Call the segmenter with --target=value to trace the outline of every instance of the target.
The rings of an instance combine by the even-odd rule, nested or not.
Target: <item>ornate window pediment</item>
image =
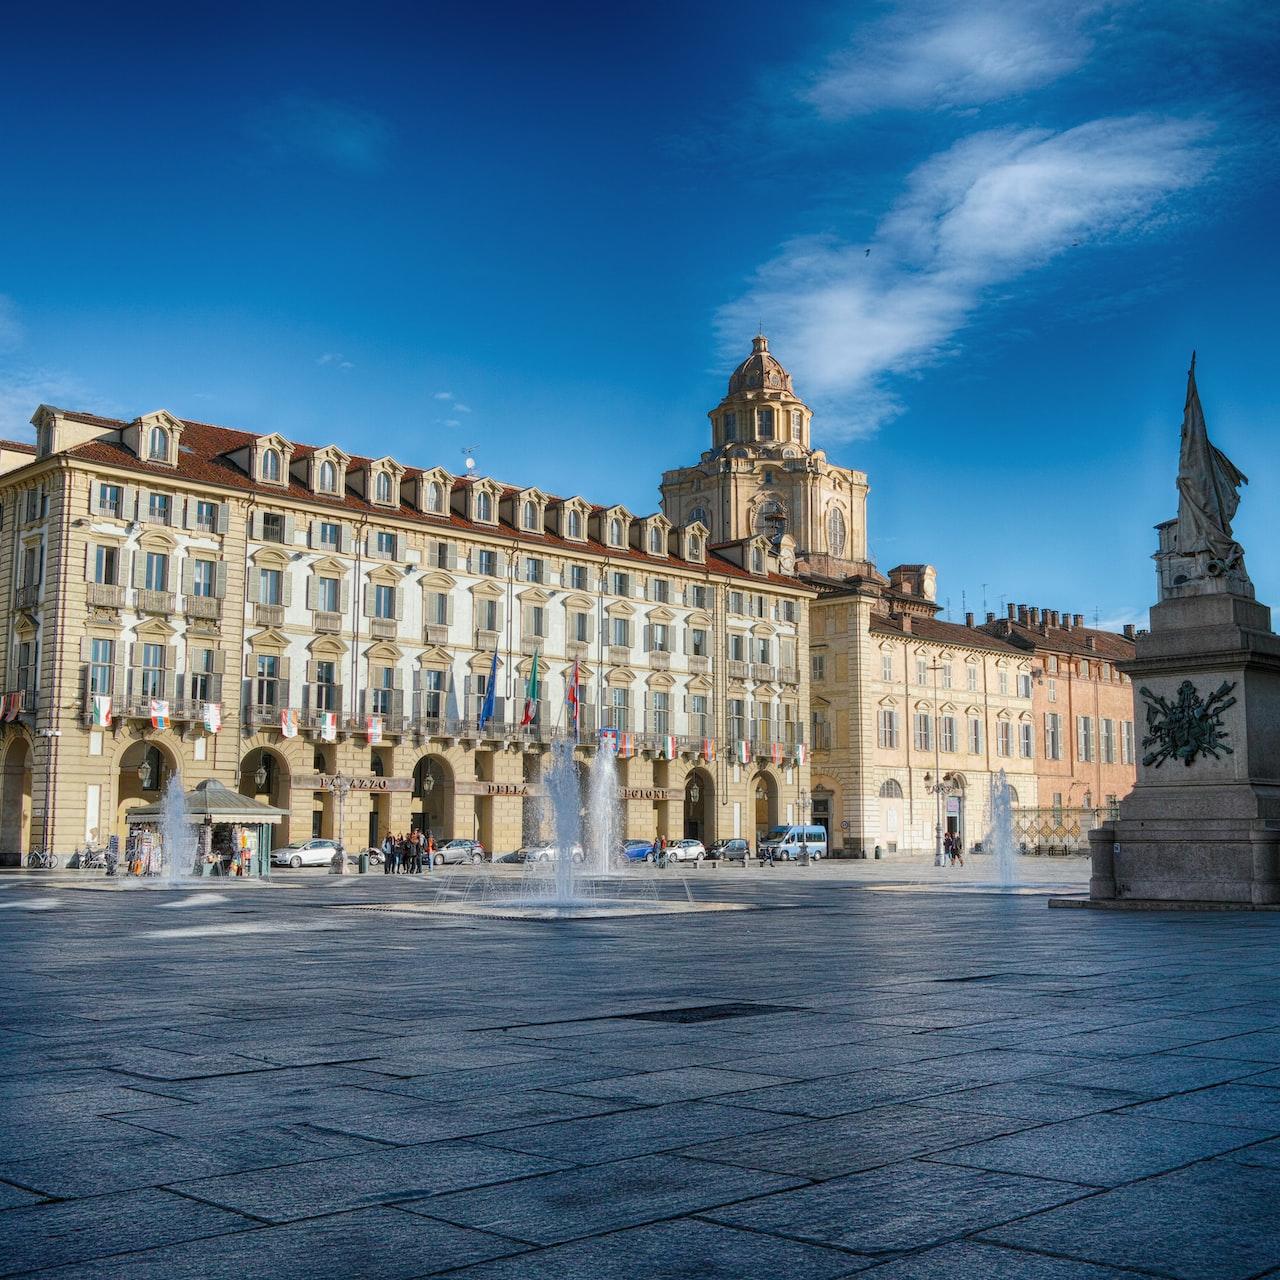
[[[423,588],[427,590],[442,591],[451,591],[457,586],[456,580],[449,574],[441,570],[434,570],[424,573],[420,581]]]
[[[373,504],[390,508],[399,507],[401,498],[401,483],[405,469],[399,462],[388,456],[366,462],[358,471],[366,500]]]
[[[438,467],[421,473],[415,481],[416,504],[420,512],[427,514],[444,516],[449,513],[453,479],[452,475],[442,468]]]
[[[339,497],[344,496],[346,483],[346,472],[351,457],[335,445],[328,445],[315,450],[307,457],[308,487],[318,496]]]
[[[500,485],[488,478],[481,478],[471,482],[467,494],[467,515],[473,522],[497,525],[502,490]]]

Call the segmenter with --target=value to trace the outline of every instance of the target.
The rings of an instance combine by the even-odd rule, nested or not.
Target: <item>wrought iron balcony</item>
[[[31,610],[37,606],[40,598],[41,588],[39,584],[17,587],[14,592],[14,607],[18,609]]]

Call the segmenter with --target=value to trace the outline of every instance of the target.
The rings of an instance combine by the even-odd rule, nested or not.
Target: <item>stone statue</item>
[[[1209,573],[1243,570],[1243,550],[1233,538],[1231,524],[1239,503],[1238,487],[1248,483],[1247,478],[1209,439],[1195,379],[1195,356],[1193,352],[1188,382],[1181,437],[1180,463],[1178,476],[1179,506],[1176,527],[1176,550],[1183,557],[1207,552]]]

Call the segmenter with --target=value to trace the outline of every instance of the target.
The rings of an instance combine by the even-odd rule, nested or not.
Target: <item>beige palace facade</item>
[[[41,406],[34,418],[36,447],[8,443],[0,454],[0,592],[6,600],[0,846],[8,859],[44,843],[63,855],[86,841],[124,834],[127,809],[153,800],[176,771],[187,788],[208,777],[287,811],[274,843],[339,834],[349,849],[418,824],[439,837],[473,837],[501,853],[542,832],[543,772],[553,738],[572,736],[585,760],[603,727],[617,730],[627,836],[745,837],[800,815],[808,790],[808,603],[813,594],[763,535],[713,541],[704,526],[464,475],[183,420],[161,410],[128,422]],[[348,794],[341,829],[325,778],[400,779],[402,790]],[[527,679],[536,657],[541,681],[534,722],[520,725]],[[480,723],[495,652],[498,658],[493,717]],[[575,727],[566,695],[576,669],[580,708]]]

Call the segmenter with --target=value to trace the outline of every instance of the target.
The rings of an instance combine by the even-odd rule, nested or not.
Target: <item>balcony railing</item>
[[[378,639],[392,640],[396,638],[398,629],[398,622],[394,619],[371,617],[368,621],[368,631],[371,638]]]
[[[546,638],[534,635],[527,635],[521,637],[520,652],[525,655],[531,655],[536,652],[546,652]]]
[[[812,746],[815,751],[826,751],[831,749],[832,741],[831,729],[829,725],[816,725],[813,729],[813,737]]]
[[[447,624],[426,624],[424,628],[424,643],[437,646],[447,645],[449,640],[449,629]]]
[[[615,665],[625,665],[629,663],[631,659],[631,651],[628,646],[614,645],[608,646],[608,662]]]
[[[748,678],[750,668],[747,662],[739,660],[728,660],[728,674],[730,678],[735,678],[744,679]]]
[[[14,715],[33,714],[38,709],[38,693],[34,688],[24,687],[11,691],[4,695],[6,703],[11,698],[15,699]]]
[[[18,609],[30,610],[35,608],[39,601],[41,589],[39,584],[17,587],[14,593],[14,607]]]
[[[336,612],[318,611],[313,614],[313,625],[316,633],[337,634],[342,630],[342,615]]]
[[[776,669],[772,664],[754,663],[751,666],[751,679],[763,682],[773,682],[777,677]]]
[[[799,672],[797,668],[791,667],[781,667],[779,670],[779,678],[784,683],[794,685],[799,683]]]
[[[135,605],[139,612],[169,616],[175,612],[176,604],[175,594],[171,592],[140,588],[135,591]]]
[[[285,610],[283,605],[258,603],[254,605],[253,617],[255,625],[264,626],[280,626],[284,624],[285,618]]]
[[[90,607],[120,609],[125,606],[125,590],[122,586],[106,583],[88,583],[86,589],[86,602]]]
[[[484,652],[491,652],[501,645],[501,635],[499,631],[480,628],[475,631],[475,647]]]
[[[706,673],[710,670],[710,657],[699,655],[691,655],[688,660],[690,672],[695,674]]]
[[[657,670],[669,670],[671,663],[671,656],[669,652],[664,650],[654,650],[649,652],[649,664],[652,669]]]
[[[218,598],[210,596],[187,595],[184,599],[184,610],[187,616],[192,619],[217,620],[221,617],[222,602]]]
[[[247,719],[249,724],[255,726],[279,725],[282,706],[277,704],[251,703],[247,709]]]
[[[192,720],[200,718],[203,714],[203,703],[188,699],[165,698],[157,696],[156,701],[167,702],[169,720]],[[149,695],[135,695],[123,699],[123,707],[118,713],[133,719],[151,719],[153,698]]]

